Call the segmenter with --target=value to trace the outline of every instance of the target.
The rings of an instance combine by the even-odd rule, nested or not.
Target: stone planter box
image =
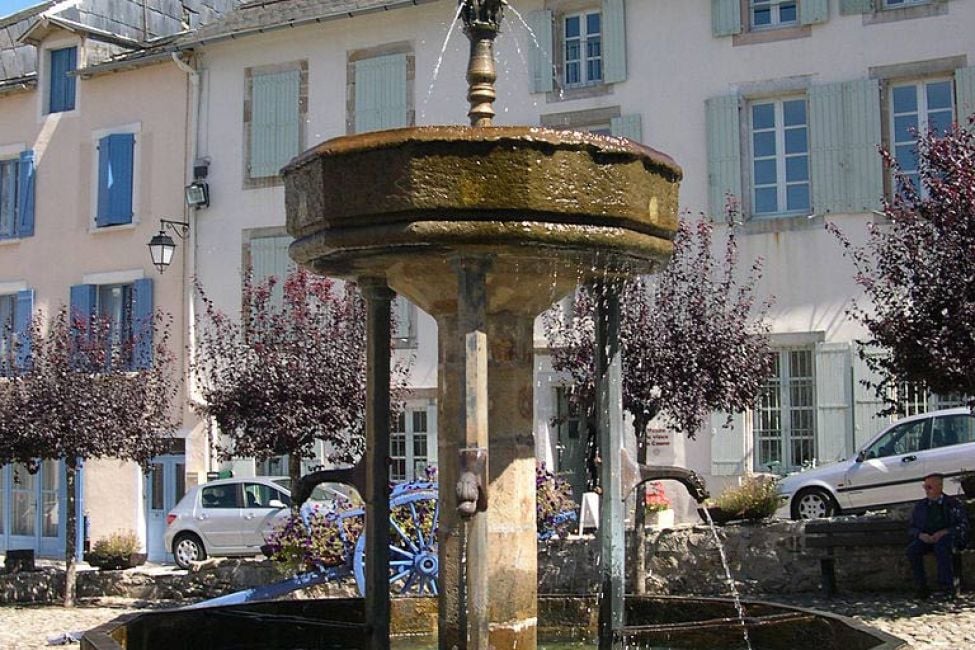
[[[671,509],[648,512],[645,515],[645,526],[649,529],[654,529],[673,528],[675,524],[675,512]]]

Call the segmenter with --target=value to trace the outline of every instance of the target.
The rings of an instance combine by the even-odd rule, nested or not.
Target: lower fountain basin
[[[294,648],[315,648],[333,650],[356,650],[365,647],[364,601],[358,598],[278,601],[186,610],[171,610],[125,616],[87,632],[81,643],[82,650],[139,650],[174,648],[210,650],[235,649],[290,650]],[[742,622],[731,599],[658,596],[628,596],[626,602],[627,626],[621,647],[665,649],[698,648],[737,650],[745,647]],[[744,622],[754,650],[892,650],[910,647],[902,640],[849,618],[811,610],[756,601],[743,601],[746,614]],[[595,597],[544,596],[539,599],[539,648],[594,648],[599,606]],[[437,618],[437,602],[431,598],[398,598],[393,600],[393,649],[414,650],[437,647],[433,635]]]

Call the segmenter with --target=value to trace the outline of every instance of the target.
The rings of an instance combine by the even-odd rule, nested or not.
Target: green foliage
[[[763,475],[752,475],[746,477],[741,485],[729,488],[708,504],[715,506],[737,518],[752,520],[761,520],[772,516],[778,508],[779,499],[777,487],[777,479]]]
[[[111,533],[108,537],[97,540],[92,547],[92,555],[106,557],[127,557],[138,552],[140,545],[138,538],[134,532],[129,531]]]

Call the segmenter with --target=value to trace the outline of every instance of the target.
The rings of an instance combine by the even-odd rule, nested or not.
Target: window
[[[928,428],[929,419],[921,419],[896,426],[878,439],[864,451],[864,457],[868,459],[895,456],[930,448]]]
[[[930,0],[883,0],[883,8],[898,8],[912,5],[927,4]]]
[[[918,172],[917,135],[930,132],[941,135],[951,128],[954,118],[952,82],[949,78],[905,83],[893,83],[890,89],[890,140],[894,154],[903,174],[902,178],[917,188],[920,184],[920,177]]]
[[[202,488],[201,493],[201,500],[204,508],[225,509],[234,509],[239,507],[236,484],[229,484],[225,485],[207,486]]]
[[[49,66],[50,82],[48,86],[49,99],[48,106],[48,113],[54,113],[68,111],[75,109],[75,94],[76,80],[72,74],[77,68],[77,47],[70,47],[49,51]]]
[[[281,65],[246,69],[245,74],[247,93],[244,106],[246,154],[245,187],[256,187],[261,185],[246,184],[251,179],[266,179],[273,183],[279,182],[279,170],[301,151],[303,139],[303,125],[307,109],[307,61]]]
[[[290,505],[290,498],[285,500],[283,493],[265,484],[248,482],[244,484],[243,488],[244,494],[244,508],[271,508],[270,503],[273,499],[280,501],[286,505]]]
[[[813,349],[796,349],[775,352],[773,362],[773,373],[766,383],[753,411],[753,426],[755,438],[755,468],[764,471],[774,468],[785,470],[794,469],[813,462],[816,458],[815,427],[815,367]]]
[[[752,29],[772,28],[789,25],[796,25],[798,21],[798,11],[797,0],[749,0],[750,24]]]
[[[71,287],[70,300],[72,318],[79,320],[85,329],[91,328],[93,315],[109,326],[110,343],[112,347],[112,363],[120,363],[124,367],[132,370],[148,368],[152,362],[153,331],[152,327],[153,301],[152,281],[148,279],[139,279],[132,282],[114,282],[102,284],[82,284]]]
[[[602,42],[601,11],[568,15],[563,18],[564,35],[563,42],[563,53],[564,85],[569,87],[601,83],[603,78],[602,65]]]
[[[0,295],[0,329],[0,366],[3,370],[2,374],[7,374],[12,362],[11,356],[14,352],[15,332],[15,323],[16,295]]]
[[[0,495],[5,492],[9,497],[10,511],[8,535],[12,536],[40,538],[55,538],[59,536],[61,520],[60,513],[61,466],[59,462],[47,460],[41,462],[40,469],[32,475],[24,464],[15,464],[8,466],[10,481],[9,492],[0,480]],[[4,475],[0,470],[0,479]],[[4,531],[0,523],[0,532]]]
[[[431,430],[428,410],[424,408],[406,408],[391,422],[390,449],[390,481],[402,481],[425,480],[427,467],[435,465],[435,457],[431,452],[431,447],[435,448],[436,442],[435,435],[431,436]]]
[[[905,416],[917,415],[931,411],[963,406],[967,404],[967,398],[959,393],[941,395],[930,392],[923,383],[913,382],[902,382],[897,386],[895,398]]]
[[[789,99],[752,103],[750,107],[751,129],[752,179],[752,212],[756,215],[774,215],[786,213],[808,212],[810,208],[809,159],[809,142],[806,98]]]
[[[932,425],[932,448],[944,447],[975,442],[975,418],[966,414],[959,414],[935,418]]]
[[[0,159],[0,239],[17,238],[33,235],[34,209],[34,168],[33,151],[28,150],[20,153],[19,157]]]
[[[133,196],[135,137],[133,133],[114,133],[98,139],[98,184],[97,188],[96,227],[103,227],[133,223]]]

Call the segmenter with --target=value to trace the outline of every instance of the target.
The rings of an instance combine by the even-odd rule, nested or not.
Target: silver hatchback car
[[[167,526],[164,541],[166,549],[171,549],[176,565],[187,569],[192,561],[199,561],[211,556],[251,556],[259,554],[267,534],[289,516],[291,503],[290,481],[289,477],[269,477],[264,476],[215,480],[191,488],[167,516]],[[333,509],[343,502],[356,502],[358,495],[342,484],[324,483],[315,489],[309,501],[319,508]]]

